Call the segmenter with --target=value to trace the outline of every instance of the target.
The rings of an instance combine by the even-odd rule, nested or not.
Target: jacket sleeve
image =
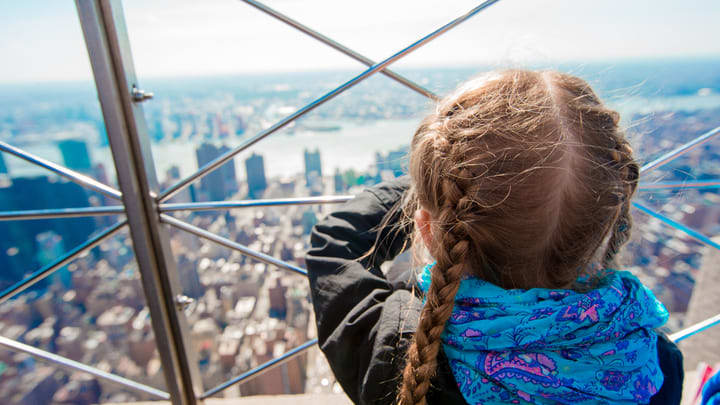
[[[664,376],[664,381],[659,391],[650,399],[650,405],[661,405],[680,404],[681,400],[684,376],[683,363],[683,356],[676,344],[669,340],[664,333],[658,333],[657,348],[659,361],[661,370]]]
[[[386,213],[400,202],[409,184],[407,179],[400,179],[393,182],[384,183],[364,191],[342,206],[316,225],[311,235],[311,247],[306,257],[313,306],[315,310],[320,348],[325,354],[337,380],[355,404],[394,404],[407,349],[418,322],[423,303],[411,292],[408,283],[391,283],[385,277],[379,267],[383,262],[392,259],[402,251],[410,229],[388,226],[378,231],[378,227]],[[442,391],[447,383],[457,391],[453,376],[448,380],[447,372],[440,372],[432,384]],[[379,240],[375,254],[363,257],[375,244]],[[399,209],[390,223],[397,223],[400,213]],[[445,359],[443,370],[448,370]]]

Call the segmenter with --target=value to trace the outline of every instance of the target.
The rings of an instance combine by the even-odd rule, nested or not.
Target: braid
[[[434,253],[436,263],[431,272],[431,283],[426,296],[426,302],[422,310],[417,330],[408,350],[408,360],[403,373],[403,378],[398,397],[400,405],[426,404],[426,395],[430,386],[430,379],[434,376],[437,366],[437,356],[441,347],[441,336],[452,313],[455,296],[459,288],[462,276],[470,271],[467,259],[470,248],[468,237],[463,231],[463,227],[458,225],[464,223],[458,217],[458,206],[463,204],[464,194],[457,181],[445,179],[441,188],[446,191],[444,207],[438,216],[440,240]]]
[[[607,268],[615,265],[615,259],[618,252],[622,246],[626,243],[630,236],[630,232],[632,225],[632,218],[630,214],[630,210],[631,198],[635,191],[639,175],[639,168],[632,155],[632,149],[624,138],[617,135],[617,148],[611,152],[614,163],[618,165],[620,169],[623,186],[622,203],[620,207],[610,235],[603,259],[603,266]]]
[[[442,334],[453,309],[455,297],[463,275],[471,275],[504,288],[578,288],[573,283],[597,261],[608,267],[631,234],[630,202],[637,185],[639,170],[631,149],[618,127],[619,115],[605,106],[584,80],[561,73],[511,70],[487,75],[466,84],[437,104],[436,111],[424,120],[413,137],[409,165],[413,193],[411,209],[422,209],[430,214],[432,237],[428,247],[436,262],[417,330],[410,345],[398,397],[400,405],[425,404],[431,378],[435,375]]]

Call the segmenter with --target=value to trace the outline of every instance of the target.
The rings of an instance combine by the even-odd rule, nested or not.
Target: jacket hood
[[[668,312],[649,290],[628,272],[611,271],[599,287],[584,293],[563,289],[507,290],[474,277],[464,277],[456,296],[454,309],[442,336],[443,347],[461,392],[469,404],[538,403],[594,404],[599,403],[647,403],[662,385],[663,377],[658,361],[655,329],[667,322]],[[420,290],[428,292],[433,264],[424,268],[418,279]]]

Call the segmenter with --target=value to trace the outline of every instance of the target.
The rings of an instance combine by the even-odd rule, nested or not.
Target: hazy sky
[[[554,61],[699,56],[720,56],[720,42],[717,22],[720,18],[720,0],[502,0],[460,26],[399,62],[396,67],[480,65]],[[253,72],[360,68],[359,64],[316,41],[303,35],[238,0],[124,0],[124,8],[137,72],[140,77],[205,75]],[[478,4],[469,0],[365,0],[361,2],[330,0],[268,0],[266,4],[302,22],[375,60],[381,60]],[[5,0],[0,3],[0,82],[90,79],[90,69],[73,0]]]

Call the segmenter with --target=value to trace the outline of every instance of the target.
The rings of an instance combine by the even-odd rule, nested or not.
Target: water
[[[224,144],[232,148],[352,76],[356,72],[316,72],[263,75],[221,76],[206,78],[178,79],[147,79],[142,82],[157,95],[154,100],[143,105],[153,143],[152,149],[158,176],[162,181],[170,166],[178,166],[183,177],[197,170],[195,150],[203,141]],[[267,175],[273,177],[303,172],[303,148],[320,148],[324,174],[347,169],[365,170],[374,163],[376,151],[386,152],[408,144],[417,124],[430,108],[428,100],[378,74],[309,114],[303,121],[340,126],[338,131],[316,131],[299,128],[281,130],[256,144],[251,150],[264,156]],[[610,106],[621,112],[625,126],[631,126],[634,121],[654,112],[681,111],[692,113],[696,111],[720,109],[720,58],[699,59],[580,63],[549,66],[585,77]],[[111,182],[114,178],[111,155],[104,133],[101,112],[91,83],[56,83],[52,84],[7,85],[0,88],[0,139],[55,162],[64,163],[56,144],[59,139],[74,137],[87,140],[93,163],[104,162]],[[449,69],[413,69],[401,72],[439,94],[445,94],[460,82],[489,67]],[[238,117],[245,121],[248,129],[240,135],[219,136],[211,129],[215,122],[229,123]],[[46,174],[40,169],[5,155],[5,160],[12,175],[17,177]],[[173,125],[191,127],[192,136],[168,136]],[[243,158],[249,155],[249,150],[234,160],[239,178],[244,178]]]

